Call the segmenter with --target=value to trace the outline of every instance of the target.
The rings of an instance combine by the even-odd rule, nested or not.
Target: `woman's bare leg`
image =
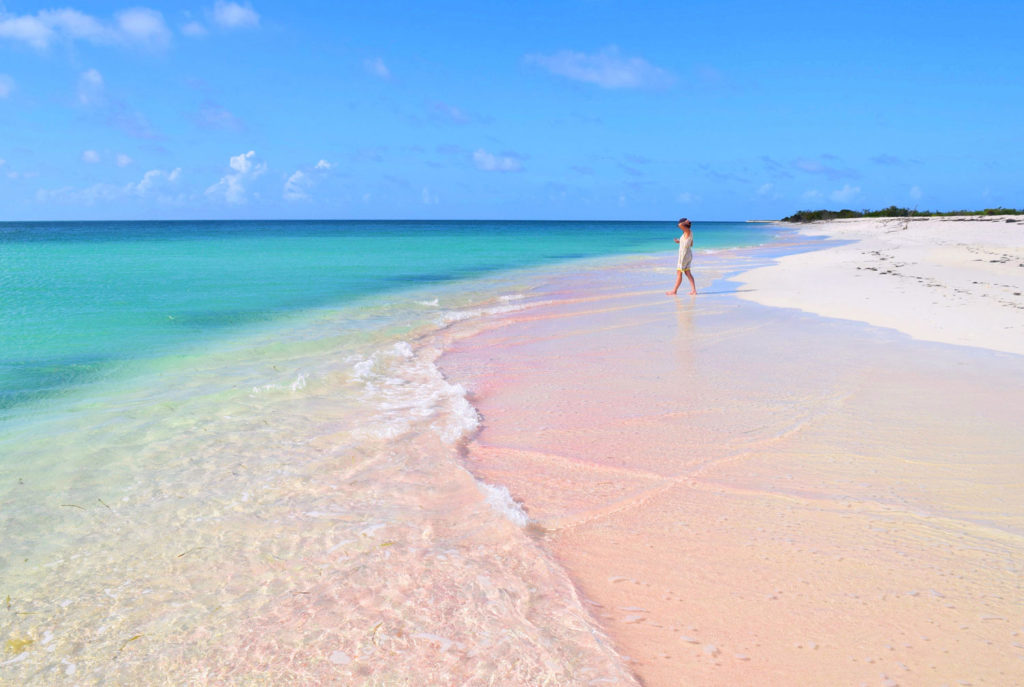
[[[685,274],[691,286],[691,290],[689,295],[696,295],[697,293],[694,279],[689,269],[685,269]],[[681,273],[677,279],[676,290],[678,287],[681,282]]]
[[[666,295],[676,295],[679,287],[681,283],[683,274],[682,271],[677,270],[677,278],[673,290],[666,292]],[[692,284],[692,277],[691,282]]]

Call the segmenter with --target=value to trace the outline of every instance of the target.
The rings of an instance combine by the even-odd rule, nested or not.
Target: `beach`
[[[564,569],[534,541],[532,528],[504,487],[477,479],[464,467],[463,448],[480,423],[464,387],[443,377],[435,363],[451,342],[490,325],[502,314],[530,310],[544,297],[534,287],[580,269],[604,269],[662,246],[663,224],[643,222],[134,221],[0,223],[0,256],[6,288],[0,310],[0,592],[6,622],[0,641],[0,682],[25,685],[156,684],[636,684],[631,672],[587,612]],[[732,222],[704,226],[707,244],[726,248],[769,241],[774,233]]]
[[[825,251],[815,251],[786,256],[775,265],[744,273],[740,281],[755,288],[738,295],[768,305],[797,308],[829,317],[863,321],[907,333],[915,338],[1024,354],[1024,218],[1013,216],[837,220],[824,224],[813,224],[801,230],[808,235],[822,232],[835,242],[845,242]]]
[[[673,276],[672,255],[630,260],[614,267],[564,273],[542,285],[535,307],[501,316],[474,336],[455,340],[438,363],[446,376],[466,386],[482,426],[466,447],[465,463],[477,478],[507,487],[529,517],[538,543],[566,569],[591,617],[608,635],[643,685],[867,685],[1020,684],[1024,669],[1024,630],[1020,615],[1022,572],[1024,437],[1016,412],[1024,405],[1024,359],[1021,348],[1021,225],[1001,218],[952,218],[937,220],[860,220],[809,225],[770,248],[697,254],[693,265],[700,296],[666,298]]]
[[[697,297],[666,297],[675,275],[674,228],[658,223],[149,223],[8,227],[4,246],[19,307],[4,311],[7,361],[0,441],[4,552],[0,557],[7,622],[0,680],[24,684],[336,684],[655,685],[1014,684],[1021,671],[1022,467],[1017,409],[1024,403],[1024,359],[1016,352],[949,341],[817,308],[821,296],[878,297],[898,316],[902,292],[948,293],[930,319],[949,325],[968,323],[993,284],[1012,291],[1016,223],[964,220],[956,239],[995,262],[968,260],[964,269],[905,253],[947,235],[917,235],[926,222],[889,234],[890,222],[818,224],[800,228],[695,222]],[[402,285],[375,276],[409,234],[421,250],[403,266]],[[1016,325],[1014,301],[1000,295],[1001,321],[978,321],[995,333]],[[874,250],[919,279],[868,270]],[[140,279],[150,262],[178,277]]]

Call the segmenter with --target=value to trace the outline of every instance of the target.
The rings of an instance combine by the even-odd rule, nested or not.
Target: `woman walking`
[[[693,237],[690,220],[686,218],[679,219],[678,226],[682,232],[682,236],[674,240],[679,244],[679,250],[677,266],[677,276],[674,288],[670,291],[666,292],[666,295],[676,295],[684,273],[689,281],[691,288],[689,295],[697,295],[694,279],[691,273],[690,268],[692,260],[692,253]]]

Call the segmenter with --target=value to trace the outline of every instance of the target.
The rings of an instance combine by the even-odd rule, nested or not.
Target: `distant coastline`
[[[797,222],[802,223],[840,219],[869,218],[945,217],[962,216],[986,216],[1019,215],[1024,214],[1024,210],[1000,207],[981,210],[961,210],[944,212],[922,211],[900,207],[893,205],[881,210],[866,210],[859,211],[844,209],[838,211],[825,209],[815,210],[802,210],[780,220],[784,222]]]

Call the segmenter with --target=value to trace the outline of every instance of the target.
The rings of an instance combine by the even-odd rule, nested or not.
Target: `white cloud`
[[[229,166],[233,169],[242,174],[247,174],[251,171],[255,171],[256,176],[265,170],[265,165],[261,163],[257,163],[254,167],[253,159],[256,153],[251,150],[246,153],[231,157],[229,161]]]
[[[7,98],[14,89],[15,84],[13,78],[5,74],[0,74],[0,98]]]
[[[95,105],[103,99],[104,83],[102,75],[95,69],[89,69],[80,75],[78,83],[78,96],[79,102],[83,105]]]
[[[184,197],[170,195],[171,187],[180,178],[181,169],[177,168],[169,172],[157,169],[147,171],[139,182],[118,185],[100,182],[79,190],[71,186],[54,189],[40,189],[36,191],[36,199],[41,202],[59,202],[92,205],[99,201],[111,201],[133,196],[138,197],[152,197],[162,202],[180,201]]]
[[[199,21],[191,21],[181,26],[181,33],[186,36],[191,37],[199,37],[207,35],[208,31]]]
[[[133,162],[132,158],[125,154],[121,153],[116,155],[116,164],[120,167],[124,167],[129,165]]]
[[[216,183],[207,188],[206,195],[211,196],[222,196],[229,204],[240,204],[246,202],[246,194],[245,185],[249,180],[257,177],[266,171],[267,167],[265,163],[254,163],[255,151],[249,151],[229,158],[229,166],[234,172],[225,175]]]
[[[486,171],[514,172],[521,171],[523,167],[520,159],[516,155],[497,156],[482,149],[478,149],[473,154],[473,159],[477,168]]]
[[[299,200],[308,200],[310,197],[308,190],[311,185],[311,181],[301,170],[297,170],[288,178],[284,185],[283,196],[286,200],[294,201]]]
[[[920,200],[923,196],[923,192],[920,187],[915,185],[909,191],[909,196],[914,200]]]
[[[126,188],[127,191],[139,196],[144,196],[155,190],[157,190],[166,185],[175,183],[180,178],[181,172],[181,168],[176,168],[169,172],[157,169],[146,172],[141,180],[136,185],[129,184]]]
[[[428,187],[424,187],[421,192],[421,197],[423,204],[430,205],[435,205],[439,203],[439,197],[435,194],[430,191]]]
[[[622,56],[617,46],[610,46],[593,55],[566,50],[550,55],[529,54],[525,56],[526,62],[540,66],[554,74],[578,81],[594,84],[607,89],[642,88],[654,88],[667,87],[673,83],[674,78],[670,72],[650,64],[642,58]]]
[[[765,183],[757,189],[757,194],[761,196],[767,195],[773,191],[774,187],[773,183]]]
[[[683,203],[685,204],[698,202],[700,199],[700,197],[692,193],[688,192],[682,192],[676,198],[677,202]]]
[[[830,195],[832,201],[844,203],[850,201],[860,193],[861,189],[858,187],[851,186],[847,184],[842,188],[832,192]]]
[[[118,13],[112,22],[105,22],[77,10],[67,8],[55,10],[41,10],[35,15],[0,15],[0,37],[22,42],[38,49],[45,49],[59,39],[70,41],[83,40],[96,44],[133,44],[151,47],[164,47],[170,42],[170,33],[160,12],[146,8],[133,8]]]
[[[325,159],[321,159],[311,168],[306,168],[306,171],[296,170],[285,182],[283,190],[283,197],[287,200],[297,201],[311,199],[310,191],[319,179],[323,178],[324,174],[334,166]]]
[[[94,150],[85,150],[82,154],[82,160],[87,163],[98,163],[100,160],[100,156],[98,152]]]
[[[390,79],[391,74],[389,69],[380,57],[364,60],[364,67],[368,73],[383,79]]]
[[[46,48],[55,35],[54,31],[39,18],[26,15],[18,17],[7,17],[0,19],[0,37],[24,42],[38,49]]]
[[[134,8],[118,13],[116,19],[121,34],[129,41],[144,45],[148,47],[165,47],[170,41],[171,34],[163,19],[162,14],[155,10],[144,8]]]
[[[260,15],[255,12],[250,4],[241,5],[237,3],[218,0],[215,4],[213,10],[213,21],[224,28],[249,28],[259,26]]]
[[[815,201],[822,198],[822,193],[817,190],[808,190],[803,193],[801,197],[805,200],[811,200]]]
[[[95,42],[111,42],[116,38],[112,28],[104,26],[95,18],[73,9],[68,8],[56,10],[44,10],[39,12],[38,17],[45,25],[73,39],[83,39]]]

